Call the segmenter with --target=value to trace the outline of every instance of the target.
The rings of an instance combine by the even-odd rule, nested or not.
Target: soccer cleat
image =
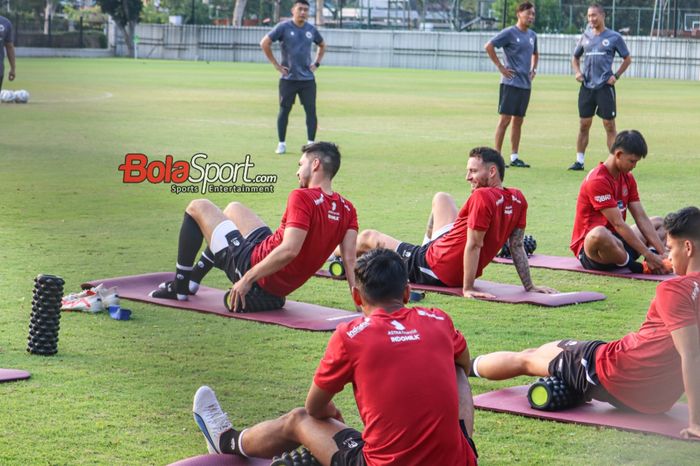
[[[279,142],[277,148],[275,152],[277,154],[282,154],[286,153],[286,143],[284,142]]]
[[[75,295],[71,295],[63,299],[61,305],[61,310],[70,311],[80,311],[94,313],[100,312],[104,310],[104,306],[99,293],[95,292],[94,288]]]
[[[149,293],[150,297],[183,301],[187,301],[188,299],[187,295],[179,294],[176,292],[175,283],[174,281],[169,281],[160,285],[159,288]]]
[[[117,287],[106,288],[99,285],[96,290],[100,296],[104,308],[108,308],[111,306],[116,306],[120,304],[120,298],[118,294]]]
[[[528,168],[531,166],[519,158],[512,161],[511,160],[510,166],[513,167]]]
[[[221,408],[214,392],[209,386],[202,386],[196,391],[193,402],[193,414],[195,421],[202,432],[207,442],[207,446],[209,453],[221,453],[220,441],[222,433],[234,429],[226,414]]]
[[[577,161],[572,164],[572,165],[568,167],[568,170],[575,171],[583,171],[584,169],[584,164]]]

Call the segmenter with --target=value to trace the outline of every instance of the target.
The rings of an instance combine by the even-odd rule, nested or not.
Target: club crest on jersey
[[[293,36],[295,35],[295,32],[294,31],[290,31],[290,35]]]
[[[312,39],[312,33],[309,31],[308,30],[305,34],[306,38],[311,39]]]
[[[604,39],[602,42],[602,45],[606,47],[609,46],[610,43],[608,39]]]
[[[0,24],[0,32],[4,32],[5,28],[4,25]]]
[[[531,45],[534,45],[534,39],[532,38],[530,38],[529,41]]]
[[[626,187],[624,187],[622,192],[623,196],[627,196],[628,194],[628,188]]]

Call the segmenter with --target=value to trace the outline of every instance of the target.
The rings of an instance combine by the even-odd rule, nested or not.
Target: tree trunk
[[[135,29],[136,23],[132,21],[128,23],[126,27],[115,21],[115,23],[121,32],[124,37],[124,40],[128,50],[128,56],[132,58],[135,57],[134,38]]]
[[[44,34],[49,35],[50,21],[53,16],[55,12],[55,7],[54,0],[46,0],[46,3],[44,13]]]
[[[273,21],[276,25],[279,22],[280,18],[280,0],[275,0],[273,12]]]
[[[319,26],[323,24],[323,16],[324,0],[316,0],[316,25]]]
[[[232,20],[233,26],[242,26],[242,17],[243,17],[247,2],[247,0],[236,0]]]

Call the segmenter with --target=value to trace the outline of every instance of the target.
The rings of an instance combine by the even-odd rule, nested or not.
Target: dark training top
[[[615,53],[619,54],[623,59],[630,55],[629,51],[621,35],[613,30],[606,29],[597,36],[593,30],[587,29],[583,34],[573,53],[574,57],[579,58],[584,57],[583,69],[582,70],[584,79],[583,84],[586,88],[593,89],[598,89],[604,86],[608,80],[613,74],[612,67]]]
[[[535,33],[529,29],[525,31],[521,31],[517,26],[513,26],[504,29],[490,41],[493,46],[497,48],[503,48],[505,56],[505,61],[504,66],[515,71],[513,78],[509,79],[502,76],[501,83],[511,86],[526,89],[531,89],[531,82],[529,74],[531,69],[531,62],[533,54],[537,53],[537,38]]]
[[[6,18],[0,15],[0,79],[3,75],[4,71],[5,43],[13,43],[13,38],[12,23]]]
[[[312,64],[311,57],[311,46],[312,42],[318,45],[323,42],[322,36],[314,26],[307,22],[301,27],[296,26],[292,19],[278,24],[267,35],[273,42],[280,41],[282,53],[282,58],[281,65],[288,68],[289,72],[287,76],[281,78],[288,80],[299,80],[303,81],[314,80],[314,75],[309,68]]]

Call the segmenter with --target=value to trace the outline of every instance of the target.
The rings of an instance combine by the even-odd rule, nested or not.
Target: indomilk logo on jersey
[[[129,153],[125,155],[124,163],[118,166],[118,170],[123,172],[123,183],[141,183],[145,181],[154,184],[166,183],[171,185],[170,189],[172,193],[178,194],[183,193],[274,193],[274,185],[277,181],[277,175],[271,174],[250,175],[250,169],[255,167],[250,154],[246,154],[243,162],[229,163],[206,162],[209,156],[204,153],[197,153],[188,160],[175,160],[172,155],[166,155],[164,160],[150,160],[144,153]]]

